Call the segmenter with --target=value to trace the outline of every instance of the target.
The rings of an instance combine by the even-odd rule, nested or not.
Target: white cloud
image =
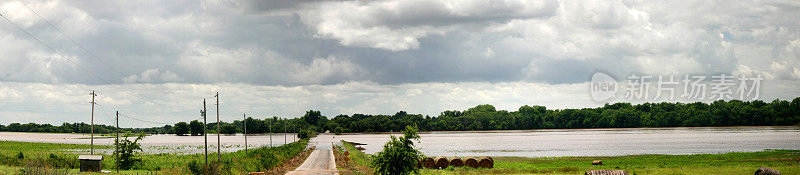
[[[347,60],[337,60],[336,57],[330,56],[326,58],[315,58],[309,65],[301,67],[298,71],[290,76],[296,81],[308,84],[328,84],[332,82],[339,82],[351,80],[359,80],[366,76],[365,70],[359,66]]]
[[[169,82],[179,82],[185,80],[176,74],[168,70],[160,73],[159,69],[148,69],[138,75],[131,75],[125,78],[123,78],[123,82],[128,83],[146,83]]]
[[[554,7],[558,6],[552,1],[410,1],[403,0],[400,1],[346,2],[335,2],[321,3],[317,9],[301,13],[305,24],[316,29],[318,36],[337,39],[341,44],[346,46],[369,47],[397,51],[413,49],[418,49],[420,45],[419,39],[430,34],[443,34],[449,31],[459,29],[455,26],[463,27],[468,23],[483,23],[489,21],[502,22],[509,19],[549,16],[555,13]]]
[[[750,77],[755,77],[760,76],[764,78],[766,80],[774,80],[775,76],[769,72],[754,70],[749,67],[745,65],[739,65],[736,70],[731,73],[736,77],[742,77],[740,76]]]

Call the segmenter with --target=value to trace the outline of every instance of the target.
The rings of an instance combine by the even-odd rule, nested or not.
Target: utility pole
[[[286,128],[287,130],[288,119],[284,124],[283,130],[284,128],[284,134],[283,132],[284,136],[284,145],[287,144],[287,133]]]
[[[119,174],[119,121],[119,111],[116,111],[116,117],[115,121],[116,125],[116,129],[115,148],[115,153],[116,159],[115,157],[116,163],[115,167],[116,167],[117,174]]]
[[[204,134],[203,132],[204,137],[204,141],[205,147],[204,146],[205,152],[205,167],[208,167],[208,158],[207,153],[208,155],[208,150],[207,148],[208,144],[206,126],[207,121],[206,118],[206,101],[207,100],[203,99],[203,109],[201,112],[204,122],[203,128]]]
[[[93,130],[93,113],[94,109],[95,101],[96,94],[94,89],[90,95],[92,95],[92,100],[91,105],[92,103],[91,112],[91,126],[90,145],[90,154],[93,155]]]
[[[217,127],[218,145],[218,151],[217,149],[218,155],[218,162],[222,161],[221,160],[221,154],[220,150],[221,145],[220,136],[220,127],[219,110],[219,93],[217,92],[215,96],[216,98],[216,105],[217,123]]]
[[[244,132],[243,132],[245,144],[245,155],[247,155],[247,147],[248,149],[247,140],[247,135],[246,118],[246,114],[243,113],[243,120]]]
[[[273,120],[274,118],[270,120],[269,135],[270,143],[270,147],[273,147],[272,138],[272,124],[274,120]]]

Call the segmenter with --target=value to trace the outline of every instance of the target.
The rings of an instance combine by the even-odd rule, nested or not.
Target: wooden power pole
[[[207,121],[206,118],[206,101],[207,100],[203,99],[203,109],[201,112],[204,122],[203,128],[204,134],[203,132],[204,137],[204,141],[205,157],[205,166],[207,169],[208,165],[208,158],[207,153],[208,155],[208,148],[207,150],[208,144],[206,126]]]
[[[115,148],[115,153],[116,159],[115,157],[116,163],[115,167],[116,167],[117,174],[119,174],[119,121],[119,111],[116,111],[116,120],[115,118],[116,127]]]
[[[270,147],[273,147],[272,136],[272,123],[275,121],[272,119],[270,119],[269,133]]]
[[[94,152],[93,149],[93,138],[94,140],[93,133],[93,113],[94,109],[95,101],[96,94],[94,89],[90,95],[92,95],[92,100],[91,105],[92,103],[91,112],[91,121],[90,119],[91,124],[90,128],[91,132],[90,137],[90,153],[92,156]]]
[[[247,135],[246,118],[246,114],[243,114],[243,120],[244,132],[243,132],[245,144],[245,155],[247,155],[247,147],[248,149],[247,140]]]
[[[288,119],[284,124],[284,134],[283,132],[284,136],[284,145],[287,144],[287,133],[286,128],[287,130]]]
[[[218,145],[217,149],[218,155],[217,154],[218,160],[219,163],[221,160],[221,150],[220,152],[221,147],[220,130],[220,126],[219,109],[219,94],[218,91],[214,97],[216,97],[216,106],[217,124],[217,129]]]

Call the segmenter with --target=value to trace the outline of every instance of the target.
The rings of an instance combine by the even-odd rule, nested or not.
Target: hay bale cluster
[[[494,162],[491,157],[482,157],[478,158],[470,157],[466,157],[463,159],[459,157],[451,157],[448,161],[448,158],[444,157],[438,157],[434,158],[426,157],[420,161],[420,167],[424,168],[435,169],[444,169],[450,166],[456,167],[460,167],[465,166],[475,168],[493,168]]]

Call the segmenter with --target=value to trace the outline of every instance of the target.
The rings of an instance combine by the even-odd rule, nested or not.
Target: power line
[[[31,8],[23,3],[28,9],[36,15],[43,21],[49,25],[68,39],[83,50],[83,51],[92,56],[96,59],[99,60],[117,72],[124,76],[124,74],[120,71],[107,63],[104,62],[100,59],[94,54],[74,40],[41,16]],[[17,28],[24,32],[24,33],[55,53],[61,53],[55,49],[26,30],[0,13],[0,17],[4,18],[8,22],[15,26]],[[95,78],[109,85],[114,84],[109,81],[102,78],[85,67],[81,65],[67,57],[61,57],[65,60],[74,65],[78,67]],[[163,107],[172,109],[180,111],[188,111],[190,110],[180,109],[162,104],[127,91],[122,91],[128,93],[133,96],[140,99]],[[158,124],[173,124],[171,123],[166,123],[149,121],[132,117],[122,114],[120,114],[124,117],[134,120],[147,123]],[[109,116],[107,112],[103,109],[105,113]]]
[[[87,49],[82,45],[80,44],[71,37],[66,34],[60,29],[45,19],[34,10],[26,4],[29,2],[24,2],[23,5],[38,17],[44,22],[50,26],[62,35],[80,48],[87,54],[94,58],[95,59],[109,67],[121,75],[124,76],[125,74],[123,73],[118,69],[112,66],[98,57]]]
[[[56,53],[60,53],[58,51],[45,43],[41,40],[36,37],[23,28],[6,17],[0,14],[0,17],[4,18],[7,21],[16,27],[21,30],[30,37],[37,41],[44,46]],[[92,76],[98,79],[107,83],[107,84],[111,84],[111,83],[101,78],[97,75],[93,73],[83,66],[66,57],[61,57],[65,60],[77,66],[88,73]]]
[[[0,13],[0,16],[10,23],[41,44],[55,53],[59,53],[58,51],[41,40],[33,35],[29,32]],[[103,82],[108,85],[114,84],[109,81],[102,78],[85,67],[72,60],[67,57],[61,57],[65,60],[74,65],[75,65],[95,78]],[[175,110],[190,111],[188,110],[180,109],[162,104],[150,99],[145,98],[135,94],[128,92],[131,95],[142,100],[150,102],[157,105]],[[44,21],[47,23],[52,26],[51,23]],[[83,50],[89,53],[88,50]],[[81,47],[83,46],[78,46]]]
[[[147,123],[156,124],[158,124],[171,125],[175,123],[167,123],[157,122],[149,121],[145,120],[132,117],[128,116],[124,114],[120,114],[120,116],[121,116],[134,120]]]

